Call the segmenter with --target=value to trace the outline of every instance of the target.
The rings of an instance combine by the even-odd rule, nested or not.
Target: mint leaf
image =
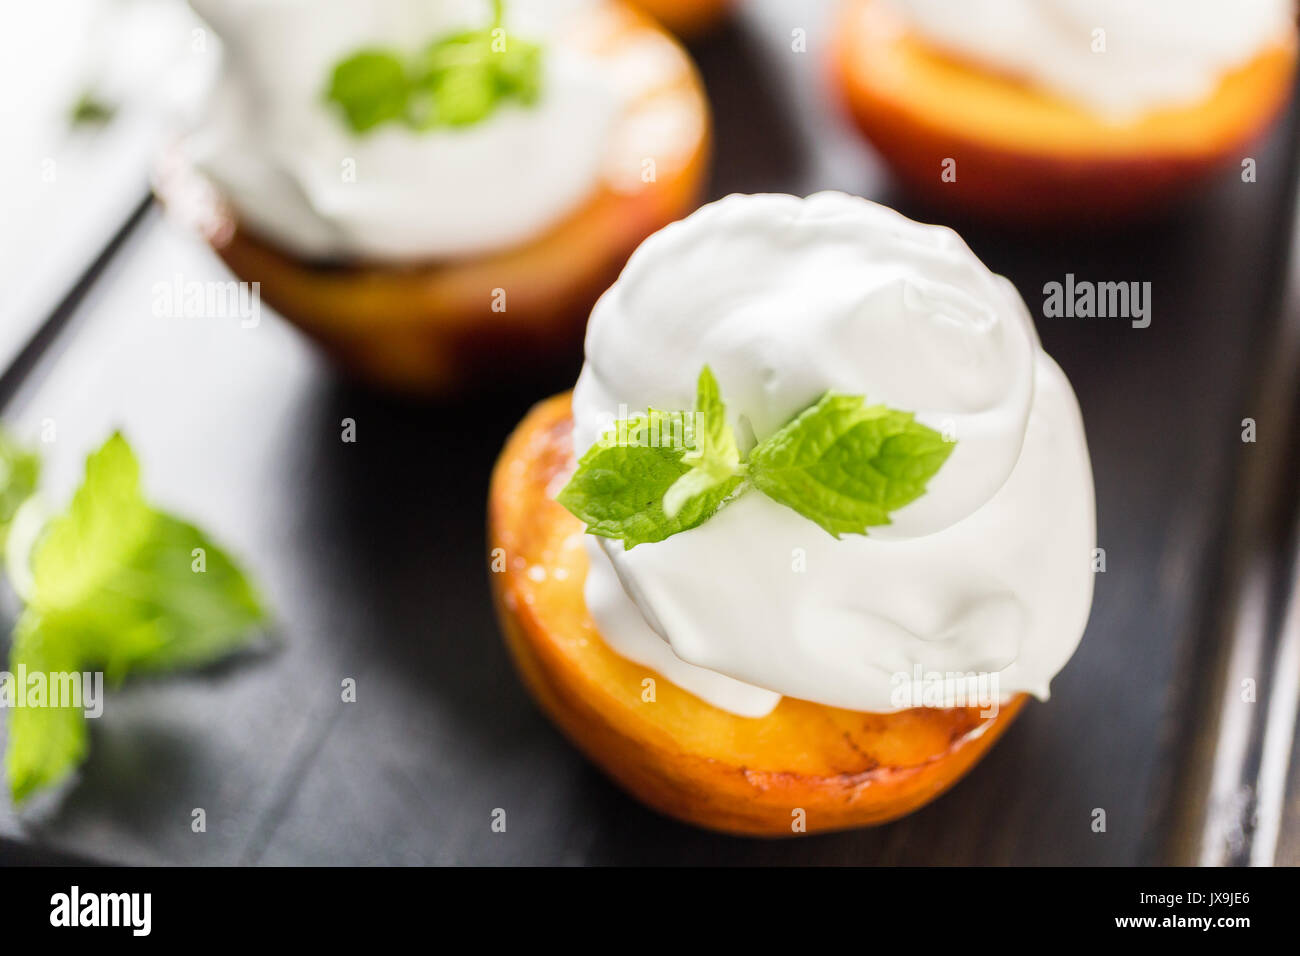
[[[137,671],[158,671],[207,663],[247,642],[266,615],[249,581],[231,559],[198,528],[150,507],[141,494],[138,461],[119,432],[88,458],[85,479],[65,514],[52,520],[32,554],[32,589],[26,613],[48,631],[75,638],[79,660],[100,665],[116,680]]]
[[[697,382],[695,449],[687,453],[687,460],[695,462],[718,462],[733,468],[739,463],[739,454],[734,434],[726,420],[726,409],[721,397],[718,383],[707,364],[702,370]]]
[[[84,480],[65,513],[51,521],[33,549],[29,602],[20,619],[11,655],[11,671],[24,662],[29,669],[52,662],[65,671],[102,670],[112,682],[137,673],[152,673],[205,664],[247,644],[267,615],[250,582],[229,556],[198,528],[151,507],[141,493],[138,461],[124,438],[116,433],[88,458]],[[84,744],[77,751],[71,717],[45,708],[18,708],[10,722],[6,759],[11,789],[18,800],[33,787],[51,783],[82,759]]]
[[[802,514],[836,537],[846,533],[865,534],[868,527],[890,524],[889,513],[919,498],[925,491],[927,482],[945,462],[954,446],[935,431],[915,421],[911,413],[894,410],[882,405],[867,406],[864,397],[829,393],[755,448],[749,459],[749,480],[764,494]]]
[[[390,51],[375,49],[358,51],[334,66],[326,97],[341,107],[352,130],[360,135],[383,123],[404,118],[411,88],[402,59]]]
[[[623,540],[628,551],[638,544],[655,542],[702,524],[744,484],[735,437],[727,423],[718,385],[710,369],[705,365],[698,379],[695,414],[649,409],[645,415],[619,421],[580,460],[574,475],[556,500],[587,524],[587,533]]]
[[[727,422],[718,384],[709,367],[705,365],[698,379],[696,404],[692,434],[695,447],[684,454],[683,461],[691,470],[681,476],[665,494],[663,505],[666,516],[673,518],[693,497],[710,494],[717,488],[726,487],[728,494],[740,485],[740,458],[735,436]]]
[[[88,89],[82,92],[69,111],[69,119],[72,126],[95,125],[103,125],[112,120],[116,113],[116,108],[111,104],[97,96],[93,90]]]
[[[685,528],[667,517],[663,510],[663,497],[674,482],[689,470],[681,461],[681,454],[665,448],[618,445],[602,441],[593,446],[579,461],[577,471],[556,498],[558,502],[587,524],[587,533],[623,540],[626,550],[643,543],[661,540]]]
[[[465,68],[481,66],[492,56],[492,39],[489,32],[481,30],[470,30],[447,35],[428,44],[418,61],[417,75],[423,83],[443,74]]]
[[[504,101],[514,99],[525,105],[533,104],[539,95],[541,72],[541,48],[536,44],[518,38],[494,37],[491,29],[453,34],[435,41],[423,53],[416,69],[418,87],[429,95],[420,108],[426,115],[421,118],[423,126],[442,124],[452,126],[470,125],[486,118]]]
[[[152,516],[141,495],[138,461],[123,437],[116,432],[102,447],[87,458],[84,480],[74,495],[66,513],[51,519],[32,555],[33,588],[32,605],[41,610],[54,610],[76,606],[114,572],[122,555],[131,553],[147,535]]]
[[[454,127],[471,125],[484,119],[492,113],[496,106],[499,95],[493,70],[485,63],[480,62],[445,71],[432,80],[433,97],[436,104],[435,115],[443,124]]]
[[[129,549],[114,554],[104,576],[72,604],[54,604],[43,594],[41,572],[63,575],[67,569],[44,562],[37,572],[32,604],[25,610],[22,621],[51,640],[67,642],[82,663],[103,671],[114,684],[130,675],[161,672],[210,663],[248,643],[266,617],[247,579],[226,555],[196,527],[152,510],[146,531]],[[206,567],[202,572],[192,570],[197,548]]]
[[[650,410],[646,415],[620,421],[581,457],[574,475],[557,497],[558,502],[587,524],[587,533],[623,540],[627,551],[639,544],[656,542],[699,525],[713,514],[742,481],[741,476],[710,485],[688,496],[671,516],[664,510],[665,497],[678,481],[694,470],[684,459],[691,415]]]
[[[375,49],[360,50],[335,66],[326,97],[341,106],[349,124],[358,135],[388,121],[402,121],[415,130],[473,125],[489,117],[502,103],[512,99],[526,106],[536,102],[541,90],[542,60],[540,45],[504,34],[501,4],[495,4],[493,21],[487,28],[455,32],[434,41],[409,62],[396,51]]]
[[[43,707],[15,706],[8,709],[8,726],[5,770],[14,803],[20,803],[38,790],[56,783],[76,768],[84,759],[88,751],[88,733],[83,709],[75,707]],[[67,673],[76,671],[77,665],[65,643],[49,640],[24,615],[15,631],[9,666],[15,694],[26,694],[26,687],[17,686],[17,674]]]
[[[505,50],[496,54],[496,82],[500,95],[504,98],[512,98],[526,106],[534,105],[541,93],[542,59],[541,46],[512,38]]]
[[[4,546],[8,536],[9,527],[18,509],[35,491],[40,472],[40,457],[20,446],[9,436],[0,430],[0,556],[4,551]]]

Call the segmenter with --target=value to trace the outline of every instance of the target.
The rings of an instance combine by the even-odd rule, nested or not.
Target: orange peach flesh
[[[790,836],[802,810],[808,833],[883,823],[919,808],[956,782],[1000,736],[1025,702],[1022,694],[985,719],[975,708],[917,708],[890,714],[852,712],[785,697],[766,718],[743,718],[709,705],[650,670],[617,655],[606,646],[590,616],[582,593],[587,566],[582,524],[552,499],[574,468],[569,395],[547,399],[532,410],[509,439],[494,471],[489,498],[489,544],[500,570],[490,575],[496,604],[510,650],[528,688],[544,710],[588,757],[635,797],[663,813],[700,826],[743,835]],[[647,678],[654,680],[654,701],[643,700]]]
[[[471,259],[407,267],[363,264],[336,266],[305,262],[241,226],[233,210],[191,169],[175,162],[161,173],[156,188],[162,200],[182,218],[199,227],[239,279],[260,282],[264,300],[319,343],[343,365],[364,378],[398,389],[422,392],[447,392],[579,354],[587,314],[641,240],[697,206],[708,168],[711,135],[708,105],[699,76],[675,42],[646,16],[619,4],[584,19],[578,43],[615,63],[622,55],[637,57],[649,40],[671,43],[681,56],[681,69],[628,105],[613,133],[601,184],[588,202],[556,226],[525,245]]]
[[[1052,222],[1077,217],[1121,217],[1159,207],[1189,190],[1219,167],[1241,160],[1250,144],[1267,130],[1290,96],[1296,57],[1294,37],[1281,38],[1244,67],[1224,77],[1215,93],[1202,103],[1152,112],[1130,122],[1114,122],[1055,96],[953,59],[921,40],[880,0],[847,0],[837,31],[832,65],[854,121],[908,186],[932,202],[1007,221]],[[955,160],[956,181],[945,181],[943,174],[947,160]]]

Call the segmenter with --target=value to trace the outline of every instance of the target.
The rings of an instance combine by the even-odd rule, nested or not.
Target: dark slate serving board
[[[1123,864],[1156,860],[1167,837],[1156,804],[1188,705],[1175,680],[1212,588],[1243,447],[1238,437],[1262,356],[1271,346],[1290,227],[1294,115],[1258,152],[1259,182],[1245,185],[1231,170],[1186,208],[1157,224],[1108,234],[1020,236],[962,225],[970,245],[1040,310],[1044,283],[1065,277],[1152,281],[1154,316],[1147,330],[1117,320],[1039,319],[1043,343],[1071,377],[1082,405],[1097,479],[1099,538],[1108,558],[1082,648],[1054,684],[1050,703],[1033,703],[988,757],[948,795],[898,823],[860,832],[767,842],[717,836],[659,817],[621,794],[556,733],[523,692],[503,648],[489,603],[483,524],[488,472],[506,434],[540,392],[433,405],[389,398],[345,382],[276,316],[245,330],[235,320],[159,319],[150,310],[154,283],[224,276],[219,260],[194,236],[146,211],[66,316],[66,324],[5,377],[8,424],[27,437],[54,421],[57,439],[44,446],[53,498],[63,500],[88,449],[120,425],[140,451],[152,496],[214,530],[254,568],[278,612],[274,646],[198,675],[132,685],[111,698],[81,778],[59,803],[22,817],[0,804],[0,859],[176,863],[1030,863]],[[825,4],[801,6],[752,3],[738,21],[693,47],[717,110],[718,156],[711,192],[852,190],[934,219],[895,193],[870,152],[846,129],[824,91]],[[790,31],[808,30],[809,53],[790,51]],[[340,702],[340,680],[357,680],[357,703]],[[356,419],[357,443],[340,441],[341,419]],[[206,810],[207,833],[191,832],[191,810]],[[493,808],[507,809],[507,832],[491,831]],[[1107,832],[1092,831],[1093,808],[1106,809]]]

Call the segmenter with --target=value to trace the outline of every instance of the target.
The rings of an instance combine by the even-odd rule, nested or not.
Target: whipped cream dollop
[[[830,389],[907,411],[957,443],[923,496],[892,514],[893,524],[836,540],[811,521],[751,489],[693,530],[625,551],[621,541],[585,536],[590,562],[585,597],[598,630],[612,648],[718,707],[747,716],[765,715],[785,695],[857,711],[899,711],[899,687],[917,673],[996,675],[1000,695],[1025,691],[1041,697],[1078,645],[1090,611],[1095,527],[1092,475],[1077,401],[1063,373],[1041,348],[1030,315],[1011,283],[989,271],[951,229],[920,224],[862,198],[826,192],[804,199],[783,195],[730,196],[646,239],[591,314],[584,367],[573,395],[574,447],[581,454],[622,411],[692,408],[697,375],[707,363],[719,382],[730,423],[744,444],[763,440]]]
[[[417,131],[392,122],[355,136],[323,94],[336,63],[364,47],[380,46],[412,54],[449,32],[485,27],[492,17],[490,0],[191,0],[192,5],[221,37],[224,65],[204,124],[188,139],[188,151],[249,227],[304,258],[355,258],[392,261],[472,256],[526,241],[559,221],[588,199],[596,188],[622,91],[598,59],[570,41],[571,30],[602,5],[591,0],[513,0],[507,6],[506,31],[544,44],[542,93],[535,105],[503,104],[489,117],[473,126]]]
[[[1076,0],[887,0],[918,34],[937,47],[998,72],[1013,75],[1094,110],[1123,120],[1159,108],[1186,105],[1208,97],[1226,73],[1242,66],[1268,47],[1295,42],[1295,0]],[[1104,50],[1096,47],[1098,37],[1104,38]]]

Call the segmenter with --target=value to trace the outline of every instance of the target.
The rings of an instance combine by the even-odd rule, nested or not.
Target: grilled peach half
[[[344,367],[377,384],[414,392],[449,393],[476,382],[546,365],[578,354],[588,311],[642,239],[695,208],[707,173],[711,137],[708,105],[698,72],[677,42],[647,16],[617,3],[599,14],[581,18],[574,40],[617,68],[624,58],[635,58],[643,71],[647,44],[659,43],[678,55],[656,58],[664,77],[626,107],[611,136],[601,182],[587,203],[553,228],[523,245],[471,259],[404,266],[363,263],[325,264],[301,260],[243,226],[232,208],[178,161],[169,162],[157,177],[156,189],[166,204],[199,228],[240,280],[259,282],[263,299],[318,343]]]
[[[889,714],[854,712],[786,698],[765,718],[743,718],[719,709],[608,649],[589,614],[583,592],[587,561],[582,524],[552,499],[575,467],[569,395],[544,400],[528,414],[508,441],[494,471],[489,496],[489,544],[495,564],[491,578],[495,602],[509,649],[527,687],[539,704],[574,744],[628,792],[658,811],[696,825],[737,834],[775,836],[842,829],[886,822],[920,807],[954,784],[1002,734],[1025,702],[1021,694],[988,718],[975,708],[917,708]],[[642,699],[647,677],[655,679],[654,701]]]
[[[1252,143],[1267,130],[1290,97],[1296,58],[1294,37],[1284,38],[1223,79],[1210,98],[1191,106],[1163,109],[1126,122],[1112,121],[1063,99],[949,57],[920,39],[882,0],[846,0],[836,32],[832,62],[836,80],[852,118],[906,186],[929,202],[993,220],[1030,224],[1127,219],[1165,207],[1226,165],[1241,163]]]

